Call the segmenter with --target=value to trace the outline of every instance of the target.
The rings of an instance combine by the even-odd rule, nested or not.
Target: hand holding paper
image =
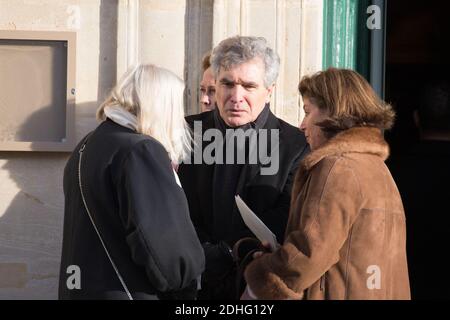
[[[255,235],[261,242],[268,242],[272,251],[275,251],[279,245],[277,242],[276,237],[271,231],[252,211],[239,196],[235,196],[235,199],[237,206],[244,221],[247,226]]]

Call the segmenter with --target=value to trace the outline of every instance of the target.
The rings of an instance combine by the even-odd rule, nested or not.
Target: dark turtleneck
[[[231,229],[233,226],[233,220],[240,217],[234,217],[235,201],[234,196],[236,195],[236,191],[240,175],[243,168],[247,164],[237,164],[236,159],[238,151],[236,144],[234,148],[235,160],[234,164],[226,164],[226,141],[224,141],[224,164],[215,164],[214,170],[213,187],[213,206],[214,228],[213,235],[215,235],[217,241],[226,241],[231,247],[236,240],[230,238],[230,234],[234,234]],[[217,108],[214,110],[214,117],[215,127],[221,131],[224,137],[227,130],[235,130],[240,129],[245,131],[249,129],[254,129],[257,131],[264,127],[270,113],[269,103],[264,108],[256,120],[241,126],[233,128],[227,125],[221,117]],[[248,146],[248,139],[247,137],[245,149],[247,160]]]

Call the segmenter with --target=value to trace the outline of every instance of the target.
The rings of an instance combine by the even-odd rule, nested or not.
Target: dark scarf
[[[234,147],[235,164],[226,164],[226,140],[223,146],[224,164],[215,164],[213,180],[213,215],[214,219],[213,226],[213,234],[217,241],[226,241],[229,245],[233,245],[234,240],[229,237],[235,234],[233,231],[233,220],[240,217],[232,216],[236,206],[234,197],[236,194],[237,185],[243,168],[248,163],[248,138],[247,136],[245,150],[237,150],[236,144]],[[266,104],[264,108],[256,120],[239,127],[232,128],[227,125],[221,117],[217,108],[214,110],[214,116],[215,128],[219,129],[225,137],[225,133],[228,128],[233,130],[240,129],[245,131],[252,129],[258,130],[263,128],[267,121],[270,111],[269,104]],[[237,164],[236,160],[238,152],[245,152],[246,164]]]

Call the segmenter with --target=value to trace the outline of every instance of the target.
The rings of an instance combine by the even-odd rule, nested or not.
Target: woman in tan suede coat
[[[303,161],[296,176],[292,194],[291,210],[284,243],[277,251],[259,256],[246,268],[245,275],[248,286],[243,298],[276,299],[410,299],[410,292],[406,254],[405,216],[401,199],[395,183],[384,162],[389,154],[389,148],[383,137],[381,129],[388,129],[393,125],[394,113],[390,106],[381,101],[364,78],[351,70],[330,69],[302,79],[299,89],[304,101],[305,117],[300,127],[305,134],[312,151]]]

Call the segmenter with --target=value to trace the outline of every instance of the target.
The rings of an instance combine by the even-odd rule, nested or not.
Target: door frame
[[[386,35],[386,14],[387,0],[324,0],[323,27],[323,70],[331,67],[352,69],[358,72],[366,78],[380,97],[384,100],[385,86],[385,77]],[[376,29],[370,30],[367,26],[367,21],[369,17],[368,7],[375,4],[380,9],[381,29]]]

